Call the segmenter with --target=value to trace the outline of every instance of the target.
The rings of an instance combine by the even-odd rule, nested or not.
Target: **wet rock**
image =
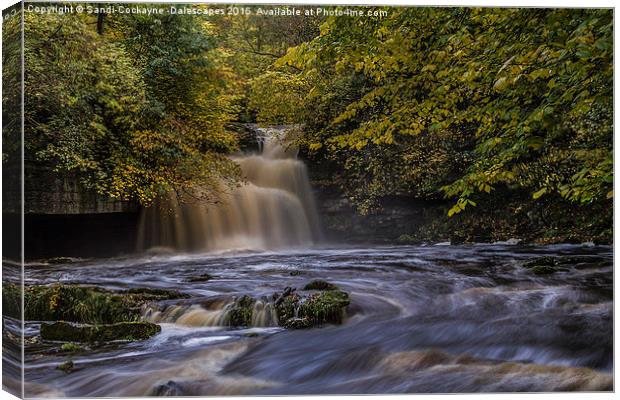
[[[419,239],[418,241],[413,235],[406,234],[402,234],[397,238],[397,242],[401,244],[415,244],[419,243]]]
[[[165,384],[160,385],[155,388],[152,393],[153,396],[183,396],[184,393],[182,387],[177,383],[173,381],[170,381]]]
[[[286,287],[283,292],[282,294],[275,293],[272,297],[275,300],[274,303],[275,306],[279,306],[282,302],[296,290],[295,288],[287,287]]]
[[[37,285],[24,287],[24,315],[26,320],[43,321],[66,321],[96,324],[107,324],[111,323],[137,320],[140,316],[140,307],[147,302],[190,297],[177,291],[153,288],[136,288],[125,291],[115,292],[97,288],[73,285],[59,285],[47,286]],[[19,286],[11,284],[3,285],[3,302],[9,315],[21,319],[21,301],[19,305],[15,300],[21,298],[21,291]]]
[[[312,327],[312,323],[309,319],[304,317],[305,318],[290,318],[285,321],[281,326],[287,329],[305,329],[310,328]]]
[[[305,273],[305,271],[297,270],[293,271],[292,271],[288,274],[291,276],[297,276],[304,275]]]
[[[313,326],[320,326],[327,323],[340,324],[343,322],[345,315],[345,309],[350,303],[348,293],[337,290],[332,291],[326,291],[314,294],[309,297],[299,304],[297,314],[299,318],[308,318],[311,322]]]
[[[558,257],[544,256],[529,261],[523,264],[523,267],[529,269],[533,273],[537,275],[548,275],[556,272],[569,270],[565,267],[567,266],[582,263],[585,261],[592,261],[578,256]]]
[[[72,371],[74,367],[74,363],[71,361],[67,361],[59,365],[55,368],[62,371],[68,373]]]
[[[278,316],[279,321],[285,321],[295,316],[295,311],[299,305],[300,296],[294,293],[280,299],[282,300],[276,305],[276,309]]]
[[[76,322],[97,323],[110,323],[137,319],[139,315],[138,305],[129,297],[100,290],[95,288],[67,285],[56,285],[52,286],[34,286],[26,287],[24,291],[25,320],[40,320],[47,321],[60,320]]]
[[[21,286],[3,280],[2,285],[2,311],[3,315],[12,317],[17,319],[21,319]],[[4,319],[3,322],[4,325]]]
[[[209,274],[201,274],[203,275],[193,276],[188,278],[187,281],[188,282],[205,282],[210,280],[214,277]]]
[[[161,326],[147,322],[124,322],[112,324],[98,325],[79,325],[61,321],[52,323],[41,323],[40,336],[46,340],[77,342],[106,342],[118,340],[127,341],[135,341],[147,339],[161,332]]]
[[[70,342],[67,343],[63,343],[61,347],[60,348],[61,351],[66,352],[73,352],[82,351],[83,349],[84,348],[76,343]]]
[[[335,285],[327,282],[323,280],[313,280],[304,287],[303,290],[318,290],[322,291],[339,290],[338,286]]]
[[[557,272],[557,269],[553,267],[549,266],[541,265],[543,266],[535,266],[531,268],[531,272],[537,275],[548,275]]]
[[[257,337],[260,335],[256,332],[249,332],[244,335],[246,337]]]
[[[158,288],[133,288],[121,293],[124,294],[131,295],[131,301],[138,302],[155,301],[177,299],[187,298],[191,297],[188,294],[182,293],[177,290],[164,289]]]
[[[226,325],[237,327],[247,327],[252,325],[255,313],[264,311],[266,307],[273,308],[277,316],[277,321],[280,326],[291,329],[299,329],[322,325],[327,323],[336,324],[341,324],[344,320],[346,308],[349,304],[348,294],[339,290],[326,290],[303,297],[294,292],[294,288],[287,287],[282,293],[274,293],[270,301],[266,298],[257,299],[246,295],[236,299],[233,303],[226,306]],[[332,287],[322,285],[320,287]]]
[[[542,256],[544,257],[539,257],[529,261],[525,262],[523,265],[524,268],[532,268],[540,266],[547,267],[554,267],[560,263],[556,257],[546,256]]]
[[[234,306],[229,310],[228,315],[228,324],[231,326],[251,326],[253,311],[256,300],[250,296],[245,295],[240,298],[236,300]]]

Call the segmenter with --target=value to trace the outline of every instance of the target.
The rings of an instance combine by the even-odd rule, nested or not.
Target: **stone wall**
[[[327,241],[343,242],[394,243],[401,235],[410,233],[440,217],[445,211],[442,202],[426,202],[410,198],[398,197],[384,199],[382,211],[369,215],[359,215],[349,200],[335,190],[322,189],[315,191],[318,206]]]
[[[122,201],[99,195],[92,190],[84,187],[74,175],[59,175],[45,168],[26,165],[24,188],[24,210],[26,214],[88,214],[137,212],[138,208],[134,202]],[[20,191],[19,168],[12,173],[10,166],[5,166],[9,169],[3,173],[3,213],[20,213]]]

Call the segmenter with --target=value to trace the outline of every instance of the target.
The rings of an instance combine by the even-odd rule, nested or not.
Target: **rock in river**
[[[148,339],[161,331],[161,326],[147,322],[124,322],[112,324],[94,325],[76,324],[62,321],[51,323],[42,323],[40,331],[41,338],[45,340],[76,342],[106,342],[118,340],[127,341],[135,341]]]

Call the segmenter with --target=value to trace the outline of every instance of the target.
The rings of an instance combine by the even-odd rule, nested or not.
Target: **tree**
[[[116,18],[106,17],[106,31],[99,35],[94,29],[93,18],[80,15],[67,16],[28,14],[26,21],[26,132],[29,161],[48,165],[58,172],[75,174],[88,187],[115,198],[134,199],[147,206],[155,199],[172,191],[214,201],[219,193],[239,180],[239,168],[226,155],[237,148],[236,136],[226,129],[226,123],[235,117],[223,79],[210,56],[214,46],[207,29],[200,21],[189,17],[159,16],[128,15]]]
[[[307,117],[306,145],[312,150],[336,154],[341,150],[347,152],[343,163],[353,172],[346,174],[356,184],[347,186],[366,188],[356,199],[360,203],[413,186],[419,188],[421,171],[438,171],[431,183],[435,190],[458,199],[450,214],[463,210],[466,205],[476,205],[474,199],[499,188],[527,189],[534,198],[553,192],[575,202],[603,201],[612,194],[611,132],[612,120],[612,12],[607,10],[543,9],[403,8],[390,10],[388,18],[360,19],[332,17],[322,24],[320,36],[291,50],[276,65],[293,65],[314,87],[305,99],[307,104],[328,103],[339,112],[322,121]],[[424,163],[410,163],[417,153],[442,148],[452,150],[442,157],[426,157]],[[361,83],[355,88],[347,87],[345,97],[339,91],[347,80]],[[389,164],[404,165],[399,173],[384,173],[400,169]]]

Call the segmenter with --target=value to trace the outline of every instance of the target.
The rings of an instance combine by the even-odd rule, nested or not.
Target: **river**
[[[25,372],[27,396],[98,396],[266,394],[304,394],[611,390],[613,362],[612,339],[612,247],[571,245],[531,246],[487,244],[462,246],[327,247],[271,252],[226,252],[218,254],[171,254],[79,261],[62,265],[28,264],[25,276],[25,284],[81,284],[117,290],[138,287],[177,289],[192,296],[189,300],[167,300],[166,305],[183,304],[186,313],[194,312],[210,300],[238,295],[267,296],[288,286],[300,288],[312,279],[324,279],[349,292],[351,301],[344,324],[304,330],[286,330],[272,325],[237,329],[214,325],[213,319],[197,317],[162,323],[162,333],[142,342],[108,344],[73,356],[74,371],[68,374],[54,368],[68,357],[56,351],[57,345],[36,340],[39,323],[28,322]],[[524,260],[543,255],[580,256],[563,271],[540,277],[521,266]],[[211,281],[187,283],[188,278],[207,272],[213,276]]]

